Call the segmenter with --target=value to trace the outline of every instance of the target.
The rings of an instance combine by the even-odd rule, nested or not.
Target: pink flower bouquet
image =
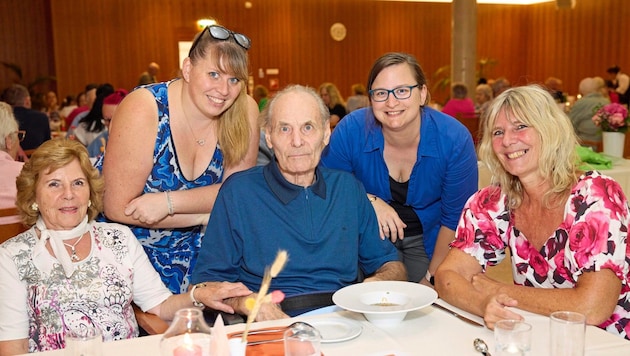
[[[628,117],[628,109],[623,105],[616,103],[612,103],[597,107],[592,120],[596,126],[601,127],[602,131],[609,132],[618,132],[625,133],[628,129],[628,125],[630,124],[630,120]]]

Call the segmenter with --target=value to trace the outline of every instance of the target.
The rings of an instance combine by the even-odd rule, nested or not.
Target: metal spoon
[[[315,328],[313,326],[305,322],[298,321],[291,324],[286,327],[281,327],[274,329],[266,329],[249,331],[247,335],[252,335],[263,334],[283,332],[287,330],[287,329],[291,329],[297,326],[301,325],[305,325],[311,328]],[[282,339],[277,340],[266,340],[255,342],[256,344],[263,343],[282,341]],[[233,338],[242,337],[243,333],[239,333],[233,334],[230,336]]]
[[[475,350],[481,353],[482,355],[487,356],[491,356],[490,352],[488,351],[488,347],[484,340],[480,339],[481,338],[476,338],[473,343]]]

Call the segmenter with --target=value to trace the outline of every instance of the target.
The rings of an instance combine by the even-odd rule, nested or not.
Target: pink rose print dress
[[[584,173],[573,188],[565,206],[564,220],[540,250],[536,250],[522,233],[514,227],[514,219],[507,205],[507,199],[497,186],[487,187],[474,194],[465,205],[456,233],[456,237],[451,246],[462,250],[477,259],[484,270],[502,261],[505,256],[505,249],[509,246],[512,252],[513,275],[515,284],[540,288],[573,288],[583,272],[611,269],[623,283],[617,304],[610,318],[598,326],[630,340],[630,249],[627,244],[628,223],[630,219],[627,200],[619,184],[612,179],[595,171]]]

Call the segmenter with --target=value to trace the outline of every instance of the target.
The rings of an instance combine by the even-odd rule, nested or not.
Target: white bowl
[[[341,289],[333,295],[333,302],[337,305],[347,310],[362,313],[368,321],[379,326],[392,326],[400,323],[409,311],[420,309],[432,304],[437,298],[437,293],[432,289],[426,286],[416,283],[396,281],[380,281],[376,282],[369,282],[352,285]]]

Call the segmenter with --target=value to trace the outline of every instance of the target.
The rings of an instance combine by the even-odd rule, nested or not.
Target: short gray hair
[[[261,114],[260,124],[262,128],[271,128],[272,123],[272,119],[276,101],[283,96],[290,93],[296,93],[301,92],[310,95],[316,102],[323,127],[329,124],[328,123],[330,116],[329,110],[317,92],[313,88],[300,85],[289,85],[273,96]]]

